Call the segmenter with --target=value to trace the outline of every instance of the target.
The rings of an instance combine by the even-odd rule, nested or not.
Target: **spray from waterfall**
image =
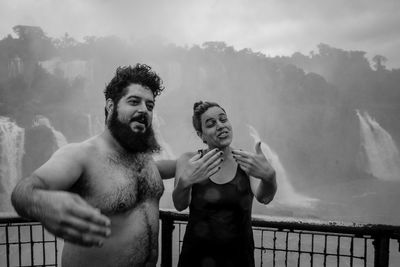
[[[100,134],[104,129],[104,121],[99,118],[100,117],[96,116],[90,114],[86,114],[86,115],[88,122],[89,135],[92,136],[94,136]]]
[[[21,180],[22,159],[24,152],[24,140],[25,132],[23,128],[18,127],[16,123],[11,121],[9,118],[0,116],[0,194],[9,194],[17,183],[20,178]]]
[[[159,116],[154,112],[153,115],[153,121],[152,123],[154,132],[158,142],[160,144],[161,148],[161,152],[158,154],[154,155],[154,160],[164,160],[175,159],[176,157],[171,147],[166,141],[161,132],[161,126],[165,124],[162,118]],[[164,180],[164,184],[166,192],[172,192],[174,187],[174,183],[172,178],[168,180]]]
[[[286,173],[285,169],[278,156],[276,152],[271,149],[265,142],[262,142],[260,137],[258,133],[254,127],[248,125],[250,133],[250,135],[254,140],[255,144],[261,141],[261,149],[264,155],[270,163],[274,168],[276,172],[277,181],[278,187],[276,195],[274,199],[271,203],[273,205],[276,203],[286,206],[299,207],[312,207],[312,204],[318,199],[311,198],[298,193],[294,189]]]
[[[400,157],[398,149],[394,141],[389,133],[379,125],[379,123],[375,120],[366,112],[360,113],[357,109],[356,112],[360,122],[360,132],[362,140],[362,145],[368,162],[367,165],[367,171],[377,178],[388,181],[400,181]]]
[[[159,144],[160,144],[161,148],[161,152],[158,154],[154,156],[155,160],[170,159],[175,159],[176,157],[171,147],[166,141],[161,132],[161,128],[165,123],[163,119],[155,113],[153,113],[153,120],[152,124],[155,135]]]
[[[78,77],[83,77],[87,79],[91,80],[92,74],[92,69],[89,62],[82,60],[77,60],[65,61],[58,57],[50,60],[44,61],[39,62],[40,66],[46,70],[50,73],[54,74],[58,71],[62,71],[63,75],[67,80],[72,81]]]

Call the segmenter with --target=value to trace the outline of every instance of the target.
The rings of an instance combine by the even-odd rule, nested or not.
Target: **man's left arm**
[[[155,163],[157,167],[161,177],[163,180],[166,179],[170,179],[175,177],[176,165],[176,160],[158,160],[160,161],[156,161]]]

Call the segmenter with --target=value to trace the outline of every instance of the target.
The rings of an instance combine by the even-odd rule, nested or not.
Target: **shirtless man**
[[[164,189],[161,177],[169,178],[174,176],[175,162],[157,166],[150,153],[159,150],[151,125],[155,98],[164,89],[160,78],[148,66],[138,64],[134,67],[118,68],[115,76],[105,89],[106,107],[106,126],[103,133],[80,143],[66,145],[54,153],[52,157],[29,177],[21,181],[16,187],[12,195],[12,202],[16,210],[21,216],[35,219],[41,222],[47,230],[65,240],[62,256],[62,267],[141,266],[156,266],[158,253],[159,201]]]

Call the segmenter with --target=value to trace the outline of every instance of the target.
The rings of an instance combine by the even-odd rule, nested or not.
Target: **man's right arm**
[[[82,152],[77,145],[68,145],[58,151],[43,165],[30,176],[24,179],[18,183],[13,192],[11,198],[13,205],[18,214],[24,217],[35,219],[41,222],[48,231],[68,241],[86,246],[101,245],[104,240],[110,233],[109,226],[110,222],[108,218],[104,216],[96,209],[91,206],[77,194],[66,192],[79,178],[82,174],[84,164],[82,156]]]

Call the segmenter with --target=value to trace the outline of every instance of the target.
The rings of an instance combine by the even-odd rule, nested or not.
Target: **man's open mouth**
[[[133,118],[131,121],[131,123],[134,122],[144,125],[146,128],[148,124],[148,121],[146,117],[144,116],[138,116],[140,117]]]
[[[227,131],[223,131],[216,136],[219,138],[224,138],[228,136],[229,134],[229,132]]]

